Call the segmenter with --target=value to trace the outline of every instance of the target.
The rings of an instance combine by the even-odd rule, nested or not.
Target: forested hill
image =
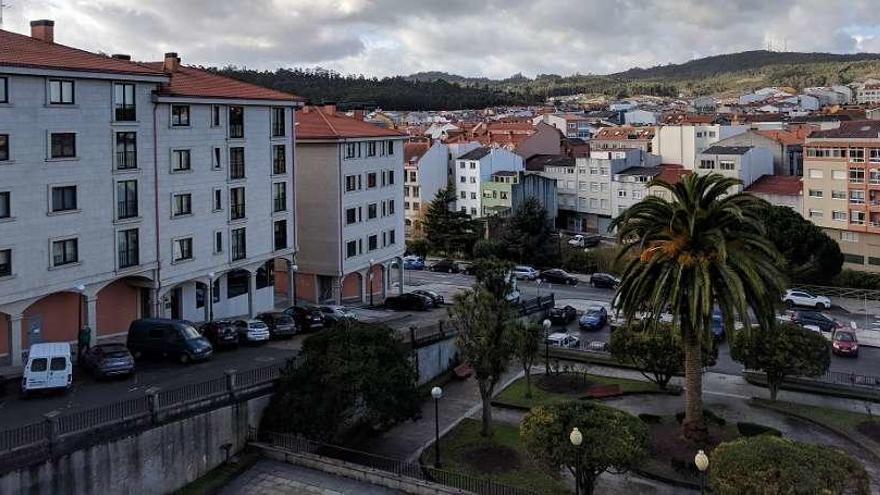
[[[579,75],[565,76],[546,74],[531,78],[518,74],[502,80],[466,77],[440,72],[424,72],[411,75],[385,78],[370,78],[354,75],[343,75],[323,69],[282,69],[272,72],[229,67],[214,70],[236,78],[300,95],[315,103],[334,100],[343,108],[361,106],[400,110],[429,110],[477,108],[511,104],[537,104],[549,97],[578,94],[618,97],[641,94],[660,96],[734,95],[767,86],[789,86],[798,89],[805,87],[848,83],[869,78],[880,78],[880,54],[868,53],[850,54],[776,52],[759,50],[708,57],[679,64],[671,64],[647,68],[634,68],[624,72],[606,75]]]

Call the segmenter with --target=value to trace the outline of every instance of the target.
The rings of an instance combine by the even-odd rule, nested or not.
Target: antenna
[[[12,8],[12,5],[4,3],[0,0],[0,29],[2,29],[3,25],[3,12],[5,8]]]

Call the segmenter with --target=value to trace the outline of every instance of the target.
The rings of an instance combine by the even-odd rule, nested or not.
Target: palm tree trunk
[[[682,425],[685,438],[700,444],[704,444],[708,437],[708,433],[703,416],[702,397],[702,348],[698,338],[692,331],[685,338],[685,417]]]

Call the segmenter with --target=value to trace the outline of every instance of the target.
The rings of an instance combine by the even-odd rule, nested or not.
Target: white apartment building
[[[230,267],[253,269],[278,252],[256,249],[253,254],[268,253],[263,259],[249,256],[233,264],[212,256],[212,236],[199,231],[204,226],[229,229],[226,218],[213,219],[203,206],[211,204],[213,187],[228,187],[225,174],[212,179],[202,173],[212,171],[210,146],[227,146],[226,138],[207,135],[210,112],[190,106],[189,112],[170,112],[174,99],[206,97],[200,90],[221,86],[230,93],[205,102],[225,109],[227,104],[250,105],[271,95],[279,106],[293,108],[296,97],[182,67],[175,55],[164,63],[139,64],[122,55],[111,57],[93,54],[54,43],[54,22],[33,21],[31,37],[0,30],[0,170],[0,360],[17,365],[30,344],[43,341],[75,341],[81,325],[91,328],[92,341],[125,332],[133,318],[173,314],[199,321],[207,318],[209,302],[202,295],[202,312],[193,311],[197,298],[186,304],[184,295],[171,300],[176,287],[211,273],[219,280]],[[186,84],[188,95],[181,94],[175,72],[165,70],[170,61],[201,84]],[[190,129],[172,136],[173,114],[190,118]],[[269,174],[260,177],[257,153],[247,182],[269,182]],[[257,147],[258,115],[244,110]],[[174,239],[191,238],[177,248],[189,258],[174,260]],[[172,219],[173,205],[188,205],[190,211]],[[176,149],[190,149],[187,159],[172,160]],[[248,227],[258,232],[256,213]],[[290,247],[296,246],[291,220]],[[288,125],[287,143],[292,142],[292,131]],[[224,311],[222,294],[217,309]],[[259,243],[258,234],[247,241]],[[234,100],[236,94],[250,102]]]
[[[521,156],[503,148],[478,147],[462,155],[455,160],[454,172],[457,200],[457,208],[475,218],[482,217],[482,182],[489,182],[493,173],[501,171],[519,172],[524,170],[524,161]]]
[[[611,187],[611,210],[614,217],[618,216],[631,206],[639,202],[649,194],[647,184],[660,174],[662,168],[658,167],[651,167],[637,166],[627,168],[620,171],[612,176]]]
[[[666,125],[657,127],[652,142],[653,153],[660,155],[662,163],[681,165],[687,169],[693,170],[698,164],[699,154],[720,140],[748,131],[748,126],[738,125],[706,124],[708,125]]]
[[[773,174],[773,156],[770,150],[762,147],[742,146],[722,146],[716,145],[702,152],[699,157],[699,163],[694,172],[698,174],[716,173],[739,180],[743,183],[735,188],[735,192],[739,192],[748,187],[762,176]]]
[[[407,238],[421,236],[423,219],[428,207],[435,197],[438,191],[448,186],[448,174],[450,151],[450,146],[439,141],[432,144],[421,142],[408,142],[404,144],[404,193],[403,206],[405,217],[405,230]]]
[[[381,301],[392,286],[391,272],[396,268],[398,291],[403,291],[404,216],[403,203],[404,171],[403,146],[406,136],[396,131],[383,128],[338,113],[334,104],[317,107],[305,107],[297,116],[297,163],[295,175],[298,236],[300,240],[297,260],[296,287],[297,298],[312,302],[355,303]]]

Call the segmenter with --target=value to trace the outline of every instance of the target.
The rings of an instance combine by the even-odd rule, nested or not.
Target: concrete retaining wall
[[[231,454],[244,448],[250,427],[257,427],[270,396],[263,396],[153,428],[134,435],[82,449],[21,470],[11,472],[0,477],[0,494],[28,493],[33,494],[82,493],[108,494],[113,493],[163,494],[182,488],[225,461],[224,444],[232,444]]]
[[[458,353],[455,336],[444,340],[439,341],[417,349],[416,351],[418,370],[418,384],[420,385],[430,381],[447,370],[450,366],[454,357]]]

